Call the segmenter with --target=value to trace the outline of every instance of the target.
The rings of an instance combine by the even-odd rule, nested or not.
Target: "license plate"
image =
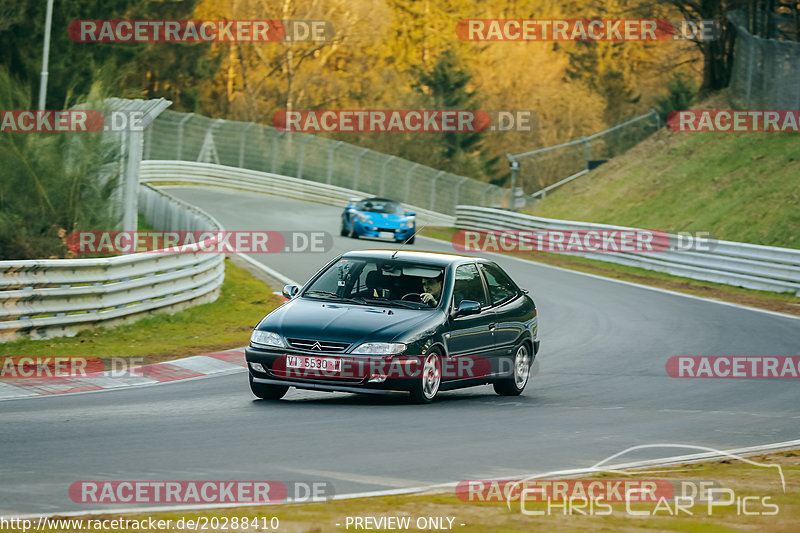
[[[383,238],[394,238],[394,232],[390,232],[384,231],[385,232],[380,232],[380,237]]]
[[[324,372],[341,372],[341,360],[337,358],[307,357],[302,356],[287,356],[286,361],[286,365],[287,369],[291,368],[309,370],[316,370]]]

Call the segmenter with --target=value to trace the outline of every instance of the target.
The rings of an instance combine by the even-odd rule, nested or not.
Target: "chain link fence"
[[[593,135],[558,145],[517,154],[508,154],[509,160],[520,162],[519,173],[515,187],[520,187],[525,193],[533,197],[542,197],[549,191],[584,174],[610,159],[624,152],[660,128],[659,114],[652,109],[649,113],[639,116]]]
[[[733,11],[727,15],[736,28],[737,34],[734,51],[734,60],[729,87],[731,98],[736,104],[749,109],[800,109],[800,42],[762,38],[747,31],[748,18],[742,11]],[[773,34],[782,35],[779,25]]]
[[[265,125],[208,118],[200,115],[164,111],[145,133],[143,159],[196,161],[243,168],[299,178],[352,189],[454,216],[456,205],[468,205],[502,207],[507,201],[508,190],[469,178],[455,175],[406,160],[343,142],[297,132],[283,132]]]

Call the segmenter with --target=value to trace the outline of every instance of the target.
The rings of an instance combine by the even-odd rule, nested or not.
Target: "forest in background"
[[[413,0],[55,0],[47,107],[57,110],[84,101],[90,92],[126,98],[168,98],[174,111],[194,112],[211,117],[271,124],[276,111],[308,109],[430,109],[453,108],[531,110],[537,115],[533,132],[487,132],[477,135],[397,134],[326,134],[341,140],[459,174],[504,185],[508,172],[504,154],[551,145],[595,132],[652,108],[678,74],[707,91],[724,88],[730,71],[732,32],[728,27],[720,40],[700,44],[684,41],[648,42],[470,42],[459,40],[454,29],[459,20],[471,18],[607,18],[713,19],[724,21],[728,9],[763,10],[800,14],[800,2],[775,0],[578,0]],[[273,19],[330,20],[336,37],[323,43],[112,44],[71,42],[66,32],[69,22],[81,19]],[[38,89],[46,3],[38,0],[19,0],[0,8],[0,55],[4,66],[30,96],[32,108]]]
[[[608,1],[584,3],[543,0],[512,1],[422,0],[288,0],[267,2],[254,0],[112,1],[56,0],[54,13],[47,108],[61,108],[80,102],[96,83],[109,96],[170,99],[173,110],[194,112],[213,117],[271,124],[275,112],[286,109],[420,109],[455,108],[532,110],[537,116],[535,131],[520,133],[485,133],[474,138],[446,138],[432,134],[333,134],[342,140],[477,179],[502,181],[507,165],[502,154],[548,145],[592,133],[650,108],[676,70],[700,80],[702,76],[702,55],[688,42],[630,43],[527,42],[483,43],[460,41],[455,31],[457,21],[468,18],[682,18],[679,10],[667,3]],[[330,42],[182,44],[77,44],[67,37],[68,23],[80,19],[183,19],[276,19],[329,20],[336,33]],[[0,28],[0,50],[11,73],[34,95],[38,91],[45,2],[25,0],[5,9]]]

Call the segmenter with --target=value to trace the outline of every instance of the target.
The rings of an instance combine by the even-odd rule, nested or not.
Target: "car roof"
[[[474,261],[480,261],[482,259],[464,255],[444,253],[428,251],[413,251],[405,250],[401,251],[381,249],[373,249],[371,250],[362,250],[346,252],[342,257],[345,258],[362,258],[392,260],[403,261],[412,261],[440,266],[447,266],[456,263],[460,263]],[[393,259],[391,256],[397,252]]]

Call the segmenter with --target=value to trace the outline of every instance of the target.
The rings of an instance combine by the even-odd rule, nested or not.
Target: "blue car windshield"
[[[360,201],[356,206],[358,210],[366,212],[372,212],[396,215],[403,215],[405,211],[400,203],[390,200],[371,199]]]
[[[316,299],[348,302],[363,305],[382,305],[404,307],[419,309],[429,309],[437,306],[441,296],[445,268],[439,266],[381,259],[343,258],[332,265],[303,291],[303,296]],[[427,298],[423,302],[422,293],[430,293],[434,299]]]

